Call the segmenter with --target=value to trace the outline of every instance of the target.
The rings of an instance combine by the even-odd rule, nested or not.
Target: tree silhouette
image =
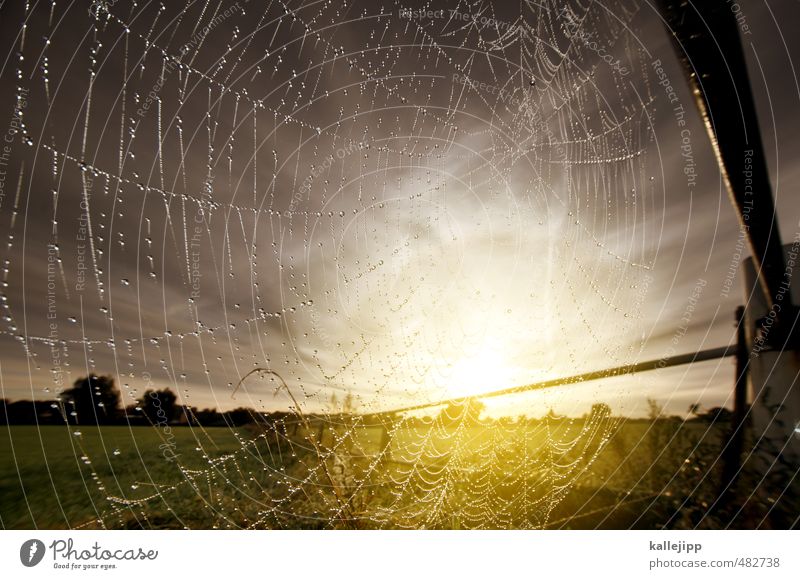
[[[117,420],[120,408],[120,392],[115,388],[113,379],[109,376],[99,376],[91,373],[88,377],[75,380],[73,388],[63,391],[61,399],[65,402],[65,407],[68,417],[73,418],[76,424],[110,424]]]
[[[154,424],[165,424],[175,419],[178,408],[176,405],[177,395],[170,390],[166,388],[162,390],[146,390],[143,396],[139,401],[139,405],[142,409],[143,414]]]
[[[612,416],[612,412],[610,407],[607,403],[601,402],[603,403],[596,403],[592,405],[589,417],[595,419],[607,419]]]

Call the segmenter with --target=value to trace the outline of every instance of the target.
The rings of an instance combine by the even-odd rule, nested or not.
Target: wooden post
[[[800,285],[792,280],[798,247],[782,248],[764,151],[760,136],[758,120],[737,24],[729,2],[722,0],[659,0],[660,8],[718,161],[721,173],[753,256],[745,261],[745,336],[747,344],[747,360],[737,365],[738,379],[747,367],[751,389],[753,452],[747,466],[772,526],[781,527],[795,525],[800,498],[797,488],[800,462],[800,342],[798,303]],[[743,392],[739,385],[735,399],[741,412]],[[743,439],[731,440],[731,445],[741,443]]]
[[[736,365],[733,412],[730,434],[723,455],[723,471],[721,483],[721,495],[724,504],[734,491],[734,485],[742,466],[742,454],[744,447],[745,433],[749,408],[747,399],[748,357],[748,351],[745,327],[745,306],[738,306],[736,312],[737,336]]]
[[[745,294],[748,300],[745,312],[745,333],[747,344],[748,383],[751,402],[750,423],[753,451],[747,465],[759,487],[757,493],[769,509],[771,526],[780,528],[791,524],[797,516],[796,509],[800,500],[800,409],[800,354],[787,343],[769,339],[769,333],[775,328],[770,323],[775,306],[770,307],[761,292],[755,291],[758,286],[758,270],[751,257],[743,263],[745,278]],[[792,264],[798,256],[800,244],[784,247],[787,263]],[[789,284],[796,304],[800,300],[800,282]],[[797,268],[787,267],[787,282],[792,282],[793,274],[800,275],[800,261]],[[780,307],[780,299],[775,303]]]
[[[741,453],[743,446],[745,424],[749,411],[749,406],[747,398],[747,389],[749,370],[749,364],[745,320],[745,306],[739,306],[736,312],[737,333],[736,376],[734,398],[734,413],[733,417],[735,430],[732,436],[737,450],[737,463],[741,458]]]

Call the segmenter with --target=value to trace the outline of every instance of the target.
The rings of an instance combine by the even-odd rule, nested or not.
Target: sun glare
[[[499,343],[495,341],[486,341],[481,347],[469,352],[465,352],[464,356],[449,365],[449,370],[442,372],[446,383],[446,392],[451,396],[456,397],[476,395],[516,385],[513,368]]]

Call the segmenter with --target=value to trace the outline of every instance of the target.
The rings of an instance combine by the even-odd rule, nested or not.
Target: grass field
[[[89,523],[108,510],[109,496],[137,497],[151,495],[159,485],[182,478],[177,461],[166,461],[159,446],[164,444],[163,432],[157,428],[113,426],[80,428],[81,436],[70,435],[64,426],[14,426],[0,428],[0,517],[5,528],[66,528]],[[213,458],[227,454],[241,448],[234,431],[224,428],[199,429],[175,428],[172,432],[181,465],[200,469],[208,464],[203,454]]]
[[[549,425],[410,426],[396,431],[381,454],[382,429],[376,427],[328,428],[320,439],[316,432],[272,432],[254,428],[171,428],[110,426],[81,428],[79,437],[63,426],[13,426],[0,428],[0,516],[3,528],[329,528],[333,527],[382,528],[662,528],[716,527],[726,525],[725,512],[711,509],[719,495],[719,457],[724,428],[670,420],[623,422],[593,433],[582,420]],[[312,436],[320,442],[316,451],[309,442]],[[178,455],[173,461],[165,448]]]

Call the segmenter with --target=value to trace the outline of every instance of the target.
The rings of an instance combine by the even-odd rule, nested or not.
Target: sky
[[[739,264],[748,254],[706,135],[660,17],[648,2],[593,3],[589,8],[553,3],[232,2],[140,3],[118,2],[1,5],[0,110],[5,149],[0,202],[3,319],[0,323],[0,385],[3,397],[49,399],[86,373],[113,374],[127,404],[149,388],[172,388],[183,403],[199,407],[281,409],[292,402],[274,378],[253,376],[236,386],[252,369],[263,368],[279,373],[305,410],[337,409],[349,393],[364,412],[425,403],[729,344],[735,339],[734,309],[745,300]],[[792,62],[800,42],[788,28],[800,15],[795,2],[763,2],[744,7],[739,20],[784,243],[800,231],[800,205],[791,185],[797,182],[798,84]],[[731,403],[734,363],[729,359],[492,400],[492,412],[581,414],[598,401],[625,415],[641,414],[652,397],[669,412],[682,413],[694,402],[707,408]]]

